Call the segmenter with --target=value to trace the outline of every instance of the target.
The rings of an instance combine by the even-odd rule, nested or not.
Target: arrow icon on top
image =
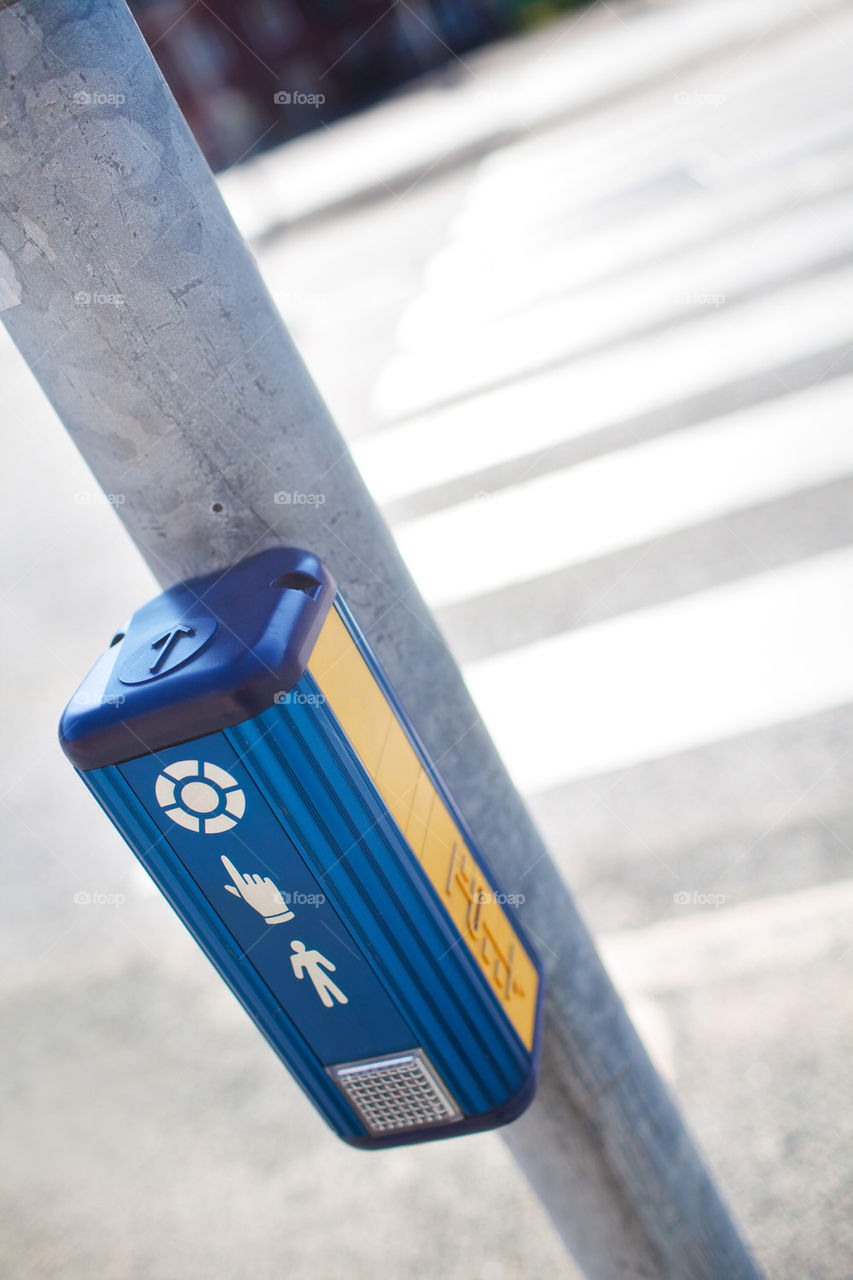
[[[165,633],[151,643],[151,649],[159,650],[159,654],[148,670],[155,675],[163,665],[174,646],[182,635],[191,636],[195,634],[194,628],[184,625],[178,625]]]

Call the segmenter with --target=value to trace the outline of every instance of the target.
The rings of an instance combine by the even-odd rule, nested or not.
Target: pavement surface
[[[373,111],[225,174],[222,189],[461,663],[476,699],[597,936],[607,963],[768,1275],[783,1280],[853,1277],[853,983],[853,606],[853,188],[850,6],[829,0],[605,6],[481,54]],[[156,588],[8,339],[0,344],[7,431],[1,541],[6,743],[0,787],[3,875],[0,988],[3,1059],[0,1272],[17,1280],[174,1280],[329,1276],[512,1280],[578,1275],[497,1135],[369,1156],[348,1150],[326,1131],[69,770],[54,740],[59,709],[121,619]],[[534,671],[544,696],[508,699],[505,690]]]

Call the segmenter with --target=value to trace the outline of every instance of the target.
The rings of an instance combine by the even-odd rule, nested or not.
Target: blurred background
[[[427,71],[445,67],[451,77],[462,66],[461,55],[513,30],[547,23],[563,10],[576,7],[575,0],[395,0],[240,0],[130,0],[130,7],[209,163],[216,170],[375,102]]]
[[[155,0],[131,6],[214,168],[231,209],[457,657],[486,720],[597,937],[609,967],[767,1273],[782,1280],[853,1277],[853,1066],[853,307],[853,12],[838,0],[667,0],[576,9],[494,3],[240,4]],[[2,636],[7,736],[0,786],[3,1088],[0,1267],[6,1276],[92,1280],[342,1276],[509,1280],[578,1275],[496,1134],[366,1156],[332,1138],[148,882],[60,754],[54,728],[65,701],[123,618],[157,589],[103,497],[4,332],[0,345],[7,437],[4,459]]]

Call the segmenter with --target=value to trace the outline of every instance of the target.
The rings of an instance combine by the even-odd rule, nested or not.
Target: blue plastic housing
[[[494,891],[495,879],[326,569],[316,557],[290,548],[264,552],[226,571],[175,587],[138,611],[77,691],[61,719],[62,746],[90,790],[213,964],[331,1127],[355,1146],[380,1147],[452,1136],[504,1124],[520,1113],[533,1096],[540,1035],[542,987],[539,962],[511,904],[504,909],[539,978],[534,1041],[525,1045],[382,797],[307,666],[329,610],[336,609]]]

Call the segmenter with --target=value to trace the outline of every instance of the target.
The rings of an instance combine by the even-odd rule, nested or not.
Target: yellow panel
[[[466,943],[482,968],[511,1021],[528,1049],[532,1048],[538,987],[538,975],[525,949],[518,939],[503,909],[440,798],[436,795],[421,858],[425,871]]]
[[[421,767],[417,784],[413,794],[411,812],[405,832],[406,838],[414,851],[420,858],[433,803],[436,797],[435,790],[427,772]]]
[[[310,671],[397,823],[418,856],[438,896],[501,1003],[505,1013],[528,1049],[532,1049],[538,984],[537,972],[492,889],[423,767],[407,735],[381,691],[339,614],[333,607],[324,624],[309,663]]]
[[[374,781],[400,829],[405,832],[409,821],[416,785],[423,770],[410,740],[395,716],[390,726]]]
[[[451,862],[455,849],[463,845],[462,837],[441,799],[432,787],[434,796],[429,822],[421,852],[421,861],[429,878],[444,900],[446,895]]]
[[[374,779],[388,734],[396,718],[353,641],[339,614],[333,607],[322,628],[310,660],[310,671],[369,773]]]

